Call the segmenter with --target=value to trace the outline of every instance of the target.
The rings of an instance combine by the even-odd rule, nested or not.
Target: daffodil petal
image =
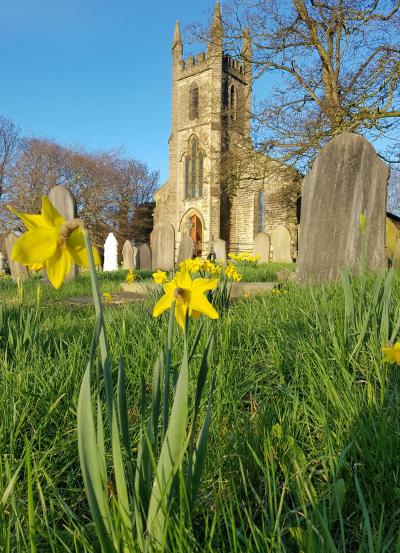
[[[164,312],[170,308],[173,300],[173,295],[171,294],[164,294],[161,298],[155,305],[153,309],[153,317],[157,317]]]
[[[81,229],[75,229],[67,239],[66,245],[75,263],[80,266],[88,267],[89,263],[85,245],[84,236]],[[100,257],[96,248],[92,247],[92,252],[94,260],[95,265],[97,266],[101,264]]]
[[[21,236],[15,244],[12,251],[12,259],[24,265],[30,265],[38,263],[42,263],[51,257],[54,253],[57,247],[58,232],[54,228],[52,229],[38,229],[28,231]]]
[[[42,204],[41,217],[44,218],[47,223],[51,226],[60,226],[65,223],[65,220],[55,208],[52,204],[47,196],[42,196]]]
[[[21,219],[25,226],[29,230],[34,230],[45,227],[50,228],[53,226],[48,224],[42,216],[38,214],[27,214],[19,212],[11,206],[7,206],[10,211],[19,218]]]
[[[176,303],[175,312],[175,317],[179,325],[183,330],[185,325],[185,320],[187,308],[183,302],[178,302]]]
[[[188,271],[184,270],[185,271],[179,271],[175,276],[176,285],[181,288],[190,290],[192,287],[192,282],[193,282]]]
[[[216,288],[218,284],[218,280],[216,279],[211,279],[200,278],[193,280],[192,288],[193,292],[194,293],[202,293],[206,291],[215,289]]]
[[[212,319],[218,319],[219,316],[218,313],[208,300],[201,294],[192,294],[191,302],[191,306],[192,310],[203,314]]]
[[[73,260],[67,248],[63,248],[57,247],[57,248],[52,257],[46,261],[46,269],[48,277],[53,286],[57,289],[61,286],[67,274],[68,274],[72,267]]]

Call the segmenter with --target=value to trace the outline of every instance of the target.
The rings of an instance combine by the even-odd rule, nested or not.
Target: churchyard
[[[384,226],[387,171],[367,142],[356,135],[343,134],[325,146],[303,184],[303,215],[297,264],[268,262],[270,241],[258,235],[252,254],[228,253],[222,239],[212,247],[220,261],[190,259],[193,245],[188,236],[179,244],[176,264],[173,232],[155,228],[150,243],[137,248],[129,242],[123,245],[122,268],[118,261],[115,235],[107,237],[102,271],[94,269],[100,258],[64,201],[68,195],[59,189],[43,200],[41,216],[18,215],[29,229],[23,238],[13,237],[11,276],[0,276],[0,407],[0,543],[2,551],[103,551],[262,552],[400,552],[399,467],[400,436],[396,425],[399,415],[399,273],[386,267]],[[54,246],[87,268],[63,267],[47,258],[44,267],[32,267],[44,261],[36,251],[45,231],[39,225],[54,225],[63,241]],[[231,284],[247,285],[269,283],[269,289],[228,298]],[[146,292],[121,296],[121,289],[139,283]],[[345,201],[327,204],[321,200],[332,190]],[[322,181],[321,174],[330,174],[326,191],[313,185]],[[329,216],[331,237],[320,246]],[[252,255],[261,247],[260,259]],[[341,165],[331,162],[340,155]]]

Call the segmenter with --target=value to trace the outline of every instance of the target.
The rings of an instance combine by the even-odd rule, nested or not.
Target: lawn
[[[215,328],[215,345],[207,387],[215,374],[216,384],[207,457],[192,527],[180,518],[171,522],[168,551],[179,552],[385,552],[400,551],[400,437],[398,422],[400,413],[399,368],[382,362],[382,349],[387,337],[397,336],[396,321],[398,303],[389,299],[399,297],[400,279],[396,274],[392,283],[373,289],[377,276],[370,276],[364,300],[358,281],[354,285],[354,314],[345,309],[345,295],[340,283],[322,287],[298,287],[289,283],[287,295],[267,295],[238,301],[222,312],[218,321],[206,320],[203,342],[210,329]],[[76,411],[80,385],[88,361],[95,318],[93,306],[71,307],[61,299],[90,294],[89,279],[86,275],[56,291],[47,286],[30,281],[22,294],[9,279],[0,279],[0,298],[8,301],[0,312],[0,551],[99,552],[99,547],[83,486],[78,456]],[[154,319],[150,300],[106,308],[105,317],[114,377],[121,357],[126,365],[130,429],[134,446],[138,440],[141,379],[149,387],[160,344],[164,344],[167,332],[167,315]],[[116,292],[124,274],[101,275],[101,292]],[[182,338],[177,329],[172,356],[176,363],[181,358]],[[196,358],[190,374],[192,393],[200,361]],[[17,468],[21,467],[9,496],[7,489]],[[200,322],[192,319],[190,341]],[[277,274],[262,266],[257,274]]]

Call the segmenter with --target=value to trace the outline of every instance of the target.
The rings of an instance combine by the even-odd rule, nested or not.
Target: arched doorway
[[[203,231],[202,223],[200,219],[197,215],[194,214],[190,216],[189,220],[191,224],[189,233],[194,243],[194,248],[196,256],[200,257],[202,253]]]

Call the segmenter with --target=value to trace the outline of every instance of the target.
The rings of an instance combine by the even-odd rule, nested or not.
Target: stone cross
[[[111,231],[108,235],[104,244],[104,260],[103,271],[118,271],[118,243],[115,236]]]
[[[67,221],[76,218],[77,214],[75,198],[70,190],[64,186],[60,185],[52,188],[48,195],[50,201],[63,218]],[[65,281],[73,280],[78,277],[79,271],[77,266],[73,263],[71,270],[66,276]]]
[[[310,172],[302,181],[301,234],[297,262],[296,276],[299,281],[323,281],[338,278],[343,269],[348,268],[358,272],[360,265],[361,236],[359,220],[360,214],[366,214],[366,258],[369,269],[385,268],[387,264],[385,252],[386,200],[389,171],[385,163],[377,156],[373,147],[364,137],[350,133],[344,133],[333,138],[319,153]]]

